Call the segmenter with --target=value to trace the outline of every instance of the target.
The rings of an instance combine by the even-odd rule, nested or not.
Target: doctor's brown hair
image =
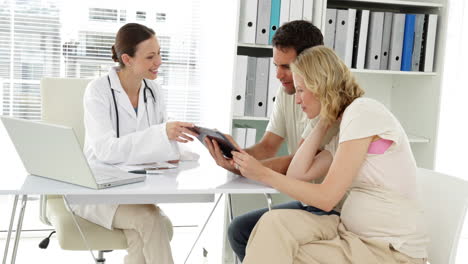
[[[116,62],[118,62],[121,68],[125,67],[121,57],[124,53],[132,57],[135,55],[137,45],[142,42],[154,36],[155,36],[155,32],[150,28],[140,24],[136,23],[128,23],[121,27],[117,33],[115,43],[112,47],[112,59]]]

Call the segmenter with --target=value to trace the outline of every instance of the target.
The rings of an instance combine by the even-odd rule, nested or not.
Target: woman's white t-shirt
[[[406,133],[398,121],[384,105],[372,99],[366,98],[358,98],[345,109],[340,126],[340,132],[325,148],[334,156],[339,144],[346,141],[375,136],[394,142],[383,154],[367,154],[363,164],[349,191],[341,211],[341,218],[343,223],[349,231],[366,238],[380,239],[389,242],[393,248],[414,258],[423,258],[427,257],[426,247],[428,242],[424,223],[423,212],[418,203],[418,191],[416,179],[417,168]]]

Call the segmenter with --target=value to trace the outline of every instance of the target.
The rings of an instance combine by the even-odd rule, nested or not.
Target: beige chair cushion
[[[88,79],[66,78],[43,78],[41,82],[42,118],[43,121],[50,123],[72,127],[82,147],[84,145],[83,98],[87,85],[91,81]]]
[[[88,250],[81,238],[79,231],[74,222],[71,214],[66,208],[62,196],[55,196],[48,196],[47,203],[47,217],[56,230],[59,243],[62,249],[71,250]],[[110,230],[88,221],[76,215],[77,222],[84,233],[90,246],[94,250],[104,250],[127,249],[127,242],[125,236],[121,230],[119,229]],[[169,217],[163,217],[164,221],[170,240],[172,240],[173,234],[173,227]]]
[[[81,238],[79,231],[74,222],[71,214],[66,208],[63,199],[60,197],[56,197],[47,199],[47,216],[50,222],[52,223],[56,230],[59,243],[62,249],[71,250],[88,250],[84,242]],[[125,249],[127,248],[127,242],[125,236],[121,230],[109,230],[77,216],[76,219],[81,229],[84,233],[90,246],[94,250],[102,250]]]

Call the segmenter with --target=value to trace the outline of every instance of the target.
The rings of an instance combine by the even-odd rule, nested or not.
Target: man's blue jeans
[[[251,233],[256,224],[263,214],[267,212],[269,208],[265,208],[246,213],[233,219],[228,229],[228,239],[233,250],[240,260],[243,261],[248,240]],[[335,211],[327,212],[312,206],[303,206],[301,202],[297,201],[293,201],[275,206],[273,206],[273,209],[295,209],[304,210],[312,213],[318,215],[326,215],[335,214],[339,215],[339,213]]]

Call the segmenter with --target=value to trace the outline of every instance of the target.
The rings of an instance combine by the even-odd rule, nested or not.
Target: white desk
[[[16,236],[11,263],[14,263],[21,231],[24,212],[28,195],[65,195],[69,203],[121,203],[135,204],[142,203],[213,202],[215,194],[268,193],[278,193],[274,189],[230,173],[219,167],[206,155],[198,161],[191,161],[181,162],[178,168],[165,171],[161,174],[147,175],[146,181],[101,190],[97,190],[35,176],[20,173],[15,175],[4,185],[0,186],[0,194],[16,195],[13,210],[16,211],[16,206],[19,196],[22,196],[22,206],[18,220]],[[14,213],[12,215],[5,251],[4,263],[5,263],[14,219]],[[219,201],[221,195],[212,211],[212,213]],[[207,220],[201,231],[201,233],[206,225]]]

